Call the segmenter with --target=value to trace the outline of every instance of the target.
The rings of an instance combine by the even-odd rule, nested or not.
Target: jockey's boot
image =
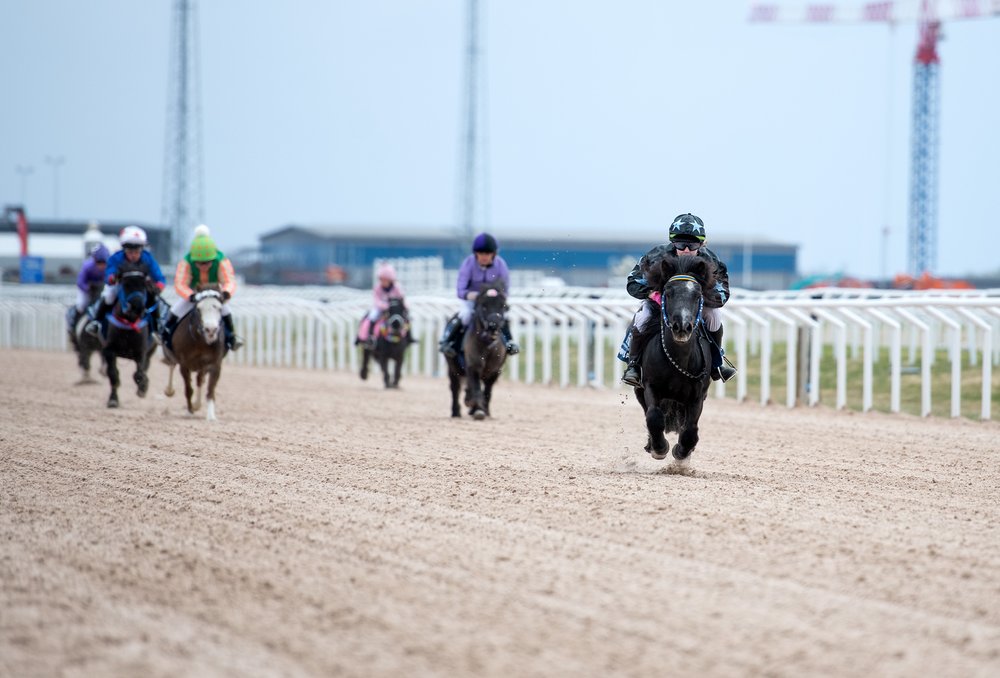
[[[458,343],[457,339],[461,332],[462,324],[459,318],[457,316],[450,318],[444,329],[439,344],[439,351],[448,357],[454,357],[458,355]]]
[[[640,365],[640,361],[645,342],[641,341],[639,331],[634,327],[630,329],[631,337],[629,344],[629,352],[626,369],[621,379],[622,383],[638,388],[642,388]]]
[[[233,351],[239,350],[243,345],[243,343],[239,336],[235,334],[234,323],[232,315],[223,315],[222,317],[225,333],[226,347]]]
[[[737,373],[737,371],[724,356],[724,350],[722,349],[723,329],[720,325],[718,330],[709,332],[711,339],[712,367],[711,376],[712,380],[717,381],[721,380],[724,383],[732,379]]]
[[[520,352],[519,344],[513,340],[510,328],[509,321],[505,319],[501,330],[503,337],[507,354],[510,355],[515,355]]]
[[[172,339],[173,333],[179,322],[179,317],[172,312],[170,312],[164,325],[160,337],[162,346],[172,351]]]
[[[112,305],[106,303],[103,297],[101,297],[99,302],[93,319],[85,326],[85,332],[93,336],[99,336],[100,328],[104,321]]]
[[[67,318],[67,329],[70,337],[74,337],[76,325],[80,318],[81,312],[74,306],[70,306],[70,312]]]

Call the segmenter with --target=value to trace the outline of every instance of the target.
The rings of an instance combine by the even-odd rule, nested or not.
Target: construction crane
[[[911,128],[908,249],[908,271],[913,277],[933,272],[936,267],[939,123],[940,110],[939,57],[936,48],[941,36],[941,21],[981,18],[1000,14],[1000,0],[923,0],[907,2],[900,0],[871,1],[854,6],[829,3],[790,5],[759,3],[751,6],[750,22],[797,22],[820,23],[877,22],[890,24],[917,21],[919,25],[919,38],[914,60],[913,91]]]

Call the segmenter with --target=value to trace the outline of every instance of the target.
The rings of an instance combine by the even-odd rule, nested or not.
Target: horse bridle
[[[217,299],[222,303],[223,297],[219,291],[212,289],[208,289],[197,292],[194,296],[193,302],[194,306],[192,310],[195,314],[191,322],[188,323],[188,329],[189,335],[193,336],[194,331],[201,332],[203,326],[201,314],[198,310],[198,305],[207,299]],[[198,327],[195,327],[196,323]]]
[[[667,349],[665,339],[665,335],[668,330],[666,314],[666,305],[664,295],[661,294],[660,305],[661,305],[660,332],[661,347],[669,362],[682,374],[690,379],[695,380],[701,379],[708,372],[708,364],[706,363],[702,371],[695,375],[689,372],[678,364]],[[695,320],[693,333],[698,331],[699,326],[703,324],[703,317],[702,312],[704,304],[704,295],[699,295],[699,303],[698,312]],[[693,282],[698,285],[698,281],[692,276],[684,274],[679,274],[671,277],[663,287],[673,282]]]

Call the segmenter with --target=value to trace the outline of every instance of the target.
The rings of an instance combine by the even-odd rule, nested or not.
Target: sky
[[[768,240],[799,245],[799,273],[887,277],[906,269],[912,65],[918,28],[911,24],[753,24],[745,1],[482,0],[484,193],[477,227],[497,234],[532,232],[602,237],[626,233],[662,243],[673,216],[690,211],[704,218],[710,240]],[[205,222],[224,251],[256,245],[260,236],[289,224],[431,228],[460,226],[466,0],[197,0]],[[29,217],[161,223],[172,0],[1,0],[5,55],[0,61],[0,204],[25,203]],[[940,52],[941,107],[937,271],[944,276],[1000,272],[1000,86],[1000,17],[946,22]]]

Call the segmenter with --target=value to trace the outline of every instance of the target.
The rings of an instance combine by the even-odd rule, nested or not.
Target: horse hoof
[[[363,368],[360,372],[359,377],[360,375],[361,380],[367,380],[368,376],[368,371],[364,369]]]
[[[487,416],[486,412],[480,409],[478,409],[473,412],[473,416],[475,420],[479,421],[484,420]]]
[[[676,444],[672,450],[672,456],[677,460],[681,461],[685,460],[689,457],[693,450],[685,450],[680,444]]]
[[[650,449],[649,452],[653,459],[660,460],[666,458],[667,454],[667,450],[658,451],[654,449]]]
[[[118,408],[119,406],[119,401],[116,399],[110,399],[107,404],[108,409],[109,408]]]

